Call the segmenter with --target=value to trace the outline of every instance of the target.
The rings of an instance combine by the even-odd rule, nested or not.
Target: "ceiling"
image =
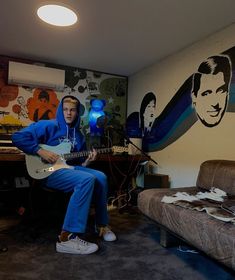
[[[60,28],[48,25],[37,18],[36,10],[40,3],[49,2],[36,0],[7,0],[0,3],[1,14],[0,19],[0,31],[1,37],[0,54],[14,57],[31,59],[38,61],[72,66],[115,74],[129,76],[154,63],[194,43],[235,22],[235,0],[230,0],[101,0],[66,0],[65,3],[77,11],[79,15],[79,23],[69,28]],[[63,0],[55,2],[62,3]]]

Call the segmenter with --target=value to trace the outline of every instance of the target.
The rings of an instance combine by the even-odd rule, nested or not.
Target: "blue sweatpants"
[[[107,200],[107,194],[108,188],[107,179],[106,175],[102,172],[89,168],[80,166],[76,166],[75,169],[69,169],[63,168],[54,172],[46,179],[46,183],[47,187],[65,192],[72,192],[67,208],[62,229],[69,232],[78,233],[84,233],[86,229],[87,222],[91,201],[94,202],[95,208],[95,214],[96,224],[101,225],[108,225]]]

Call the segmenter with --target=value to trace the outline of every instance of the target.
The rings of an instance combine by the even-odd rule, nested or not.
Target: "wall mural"
[[[199,65],[197,72],[192,74],[182,85],[158,117],[154,116],[154,112],[148,114],[153,117],[154,121],[144,122],[144,127],[142,119],[146,117],[148,110],[150,110],[152,101],[152,108],[156,106],[156,98],[149,99],[149,105],[145,105],[149,97],[154,93],[147,93],[144,97],[141,104],[141,108],[139,112],[133,112],[128,116],[126,126],[128,137],[143,137],[143,149],[148,152],[161,150],[175,141],[185,133],[196,121],[200,121],[203,125],[209,128],[219,125],[222,121],[223,117],[226,112],[235,112],[235,46],[220,54],[209,57]]]
[[[151,132],[153,124],[156,118],[155,112],[156,106],[156,97],[154,93],[152,92],[148,92],[144,97],[142,100],[139,112],[134,112],[129,115],[127,119],[126,126],[128,134],[129,137],[133,137],[142,138],[145,134],[145,136]]]
[[[38,120],[55,118],[56,110],[61,99],[66,95],[74,95],[81,101],[81,128],[85,135],[89,138],[90,131],[88,115],[91,107],[91,100],[100,99],[107,101],[104,110],[109,124],[116,128],[124,130],[126,118],[127,84],[127,77],[119,76],[77,68],[76,67],[62,66],[51,64],[44,64],[45,66],[57,68],[65,70],[65,88],[63,92],[57,92],[51,89],[33,88],[25,86],[13,86],[7,84],[8,66],[9,60],[27,63],[30,61],[0,56],[0,134],[11,133]],[[113,135],[114,144],[119,144],[120,136]]]

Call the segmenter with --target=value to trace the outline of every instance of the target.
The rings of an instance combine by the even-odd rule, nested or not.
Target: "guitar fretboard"
[[[91,151],[87,150],[89,151],[83,151],[71,153],[63,154],[63,156],[65,160],[79,158],[79,157],[83,157],[88,156]],[[112,152],[114,150],[111,148],[103,148],[99,149],[96,149],[97,153],[97,154],[108,153]]]

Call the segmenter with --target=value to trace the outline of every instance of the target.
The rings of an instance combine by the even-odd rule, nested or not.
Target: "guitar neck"
[[[71,153],[63,154],[63,156],[65,160],[74,159],[76,158],[88,156],[91,151],[82,151],[78,152],[75,152]],[[109,153],[113,151],[113,149],[111,148],[103,148],[99,149],[96,149],[97,153],[98,154]]]

